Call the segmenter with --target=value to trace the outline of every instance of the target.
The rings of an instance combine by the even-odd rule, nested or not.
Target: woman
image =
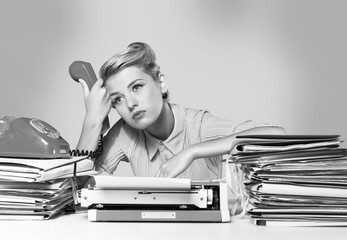
[[[114,173],[120,160],[129,162],[135,176],[162,177],[182,177],[197,180],[210,180],[219,178],[220,170],[220,161],[223,155],[229,153],[237,143],[234,136],[242,134],[284,134],[284,128],[266,125],[258,125],[250,121],[239,124],[235,122],[219,118],[206,111],[186,108],[169,102],[169,96],[164,77],[157,64],[155,54],[148,44],[137,42],[129,45],[127,49],[108,60],[100,69],[100,78],[94,85],[90,93],[84,81],[80,81],[83,87],[85,95],[86,113],[80,138],[77,149],[95,151],[102,128],[102,123],[112,107],[116,109],[121,118],[108,132],[104,139],[103,146],[103,154],[96,159],[96,167],[99,173]]]

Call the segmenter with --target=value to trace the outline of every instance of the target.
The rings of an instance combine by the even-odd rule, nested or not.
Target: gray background
[[[148,42],[157,54],[158,62],[167,79],[172,101],[188,107],[207,109],[215,115],[238,121],[251,119],[261,122],[268,122],[284,126],[290,134],[340,134],[347,137],[346,91],[347,19],[345,12],[347,5],[346,1],[296,0],[248,1],[216,0],[149,0],[145,1],[87,0],[61,0],[57,1],[41,0],[1,0],[0,15],[0,62],[1,74],[0,99],[0,116],[35,117],[46,121],[58,129],[73,148],[77,144],[85,111],[81,87],[70,79],[67,68],[74,60],[82,60],[92,63],[96,72],[105,61],[115,53],[126,48],[129,43],[136,41]],[[111,123],[119,119],[114,109],[110,115]],[[126,173],[127,169],[123,168],[119,174]]]

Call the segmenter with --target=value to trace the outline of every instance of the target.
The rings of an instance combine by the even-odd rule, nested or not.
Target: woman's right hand
[[[103,85],[103,81],[102,79],[98,79],[93,86],[91,90],[90,91],[87,85],[83,79],[78,79],[81,84],[83,89],[85,102],[86,112],[86,117],[85,121],[87,121],[93,124],[101,125],[104,119],[106,118],[110,111],[111,107],[111,100],[107,91],[102,85]]]

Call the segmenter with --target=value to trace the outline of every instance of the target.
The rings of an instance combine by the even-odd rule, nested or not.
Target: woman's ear
[[[166,83],[165,76],[162,74],[161,73],[159,77],[160,89],[162,93],[167,93],[168,91],[167,85]]]

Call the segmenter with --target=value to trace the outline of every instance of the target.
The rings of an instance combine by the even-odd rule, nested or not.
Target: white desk
[[[272,240],[297,240],[301,239],[310,240],[323,240],[347,239],[347,228],[339,227],[328,227],[324,228],[312,227],[262,227],[256,226],[247,219],[235,219],[230,223],[156,223],[144,222],[140,223],[126,222],[88,222],[86,212],[82,212],[74,214],[61,216],[54,219],[43,221],[0,221],[0,240],[14,239],[19,240],[53,240],[57,239],[62,240],[76,239],[81,240],[87,240],[91,239],[96,240],[118,239],[123,240],[129,239],[133,240],[148,239],[154,240],[189,239],[199,240],[240,239],[250,239],[255,240],[259,239]]]

